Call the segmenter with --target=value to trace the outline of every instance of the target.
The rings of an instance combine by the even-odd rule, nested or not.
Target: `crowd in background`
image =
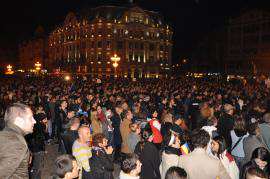
[[[123,179],[176,179],[180,178],[201,179],[245,179],[268,178],[270,170],[270,94],[268,86],[263,79],[248,79],[244,81],[230,81],[220,78],[213,77],[195,79],[190,77],[184,77],[176,79],[142,79],[135,81],[127,79],[88,79],[84,77],[74,78],[69,81],[65,81],[61,78],[47,77],[20,80],[8,79],[0,81],[0,114],[4,131],[11,127],[7,124],[9,120],[8,115],[12,108],[7,107],[15,103],[25,104],[31,108],[35,121],[34,130],[25,136],[30,152],[29,176],[36,179],[41,177],[41,169],[44,164],[45,146],[57,143],[59,154],[64,154],[55,160],[55,178],[110,179],[116,177]],[[11,151],[7,151],[5,147],[0,148],[0,155],[8,155]],[[121,172],[115,176],[115,165],[121,166]],[[10,178],[3,173],[0,168],[0,178]],[[1,146],[7,145],[1,140],[5,140],[0,137]],[[4,161],[0,160],[1,167]],[[9,141],[6,137],[5,141]]]

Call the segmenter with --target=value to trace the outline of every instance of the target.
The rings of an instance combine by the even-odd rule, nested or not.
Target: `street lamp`
[[[12,71],[13,65],[12,67],[9,63],[9,65],[7,65],[6,69],[7,67],[7,71],[4,73],[10,75],[14,73],[13,69]]]
[[[36,69],[37,73],[41,70],[41,66],[42,66],[40,62],[36,62],[34,65],[35,67],[35,71]]]
[[[111,57],[111,61],[114,63],[112,64],[115,70],[115,77],[117,77],[116,70],[119,64],[117,63],[120,61],[120,57],[118,55],[117,57],[117,53],[116,55],[115,53],[113,57]]]

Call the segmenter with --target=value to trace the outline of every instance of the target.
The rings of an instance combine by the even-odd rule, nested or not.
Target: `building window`
[[[132,42],[129,42],[129,49],[132,49],[133,47],[133,46]]]
[[[102,60],[102,54],[98,54],[97,58],[99,62],[100,61]]]
[[[102,30],[100,29],[98,29],[98,35],[102,35]]]
[[[140,60],[142,61],[144,59],[143,55],[140,55]]]
[[[160,51],[163,51],[164,49],[162,45],[160,47]]]
[[[154,44],[151,43],[149,46],[149,50],[152,51],[154,50]]]
[[[91,48],[94,48],[95,44],[92,40],[91,44]]]
[[[138,61],[138,55],[135,55],[135,61]]]
[[[144,44],[142,42],[140,48],[142,51],[144,48]]]
[[[135,45],[135,49],[138,49],[138,43],[136,41]]]
[[[132,53],[130,53],[129,56],[129,61],[131,61],[133,57]]]
[[[98,48],[102,48],[102,41],[98,41]]]
[[[111,48],[111,41],[107,41],[106,44],[106,48]]]
[[[117,49],[123,49],[123,42],[121,41],[117,41]]]
[[[86,48],[86,42],[85,41],[83,42],[82,43],[81,45],[83,50],[84,49]]]

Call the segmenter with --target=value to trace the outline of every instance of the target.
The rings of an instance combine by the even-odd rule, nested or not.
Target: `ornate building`
[[[137,6],[132,5],[128,7],[108,6],[102,6],[84,11],[80,12],[78,15],[71,12],[67,15],[63,23],[50,33],[48,39],[48,60],[46,62],[50,69],[57,69],[62,71],[73,72],[88,73],[95,76],[99,76],[104,75],[109,76],[115,74],[133,77],[156,77],[166,73],[167,74],[171,64],[172,38],[172,28],[165,23],[162,16],[155,12],[144,10]],[[120,57],[119,65],[116,69],[112,66],[111,57],[115,54]]]
[[[38,62],[42,63],[45,68],[47,68],[46,63],[48,59],[48,46],[47,39],[45,35],[44,30],[40,25],[35,31],[33,39],[26,41],[25,41],[20,44],[19,45],[19,65],[20,69],[29,70],[34,68],[34,64],[37,62]]]

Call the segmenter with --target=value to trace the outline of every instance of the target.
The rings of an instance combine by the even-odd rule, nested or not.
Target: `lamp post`
[[[35,68],[35,69],[37,73],[41,70],[41,66],[42,66],[40,62],[37,62],[34,64]]]
[[[111,61],[114,63],[112,64],[115,70],[114,69],[115,77],[117,77],[117,75],[116,70],[119,64],[117,63],[120,61],[120,57],[118,55],[117,57],[117,53],[116,55],[115,53],[113,57],[111,57]]]
[[[11,69],[13,69],[13,65],[12,67],[9,63],[9,65],[7,65],[6,69],[7,67],[7,71],[4,73],[10,75],[14,73],[15,72]]]

